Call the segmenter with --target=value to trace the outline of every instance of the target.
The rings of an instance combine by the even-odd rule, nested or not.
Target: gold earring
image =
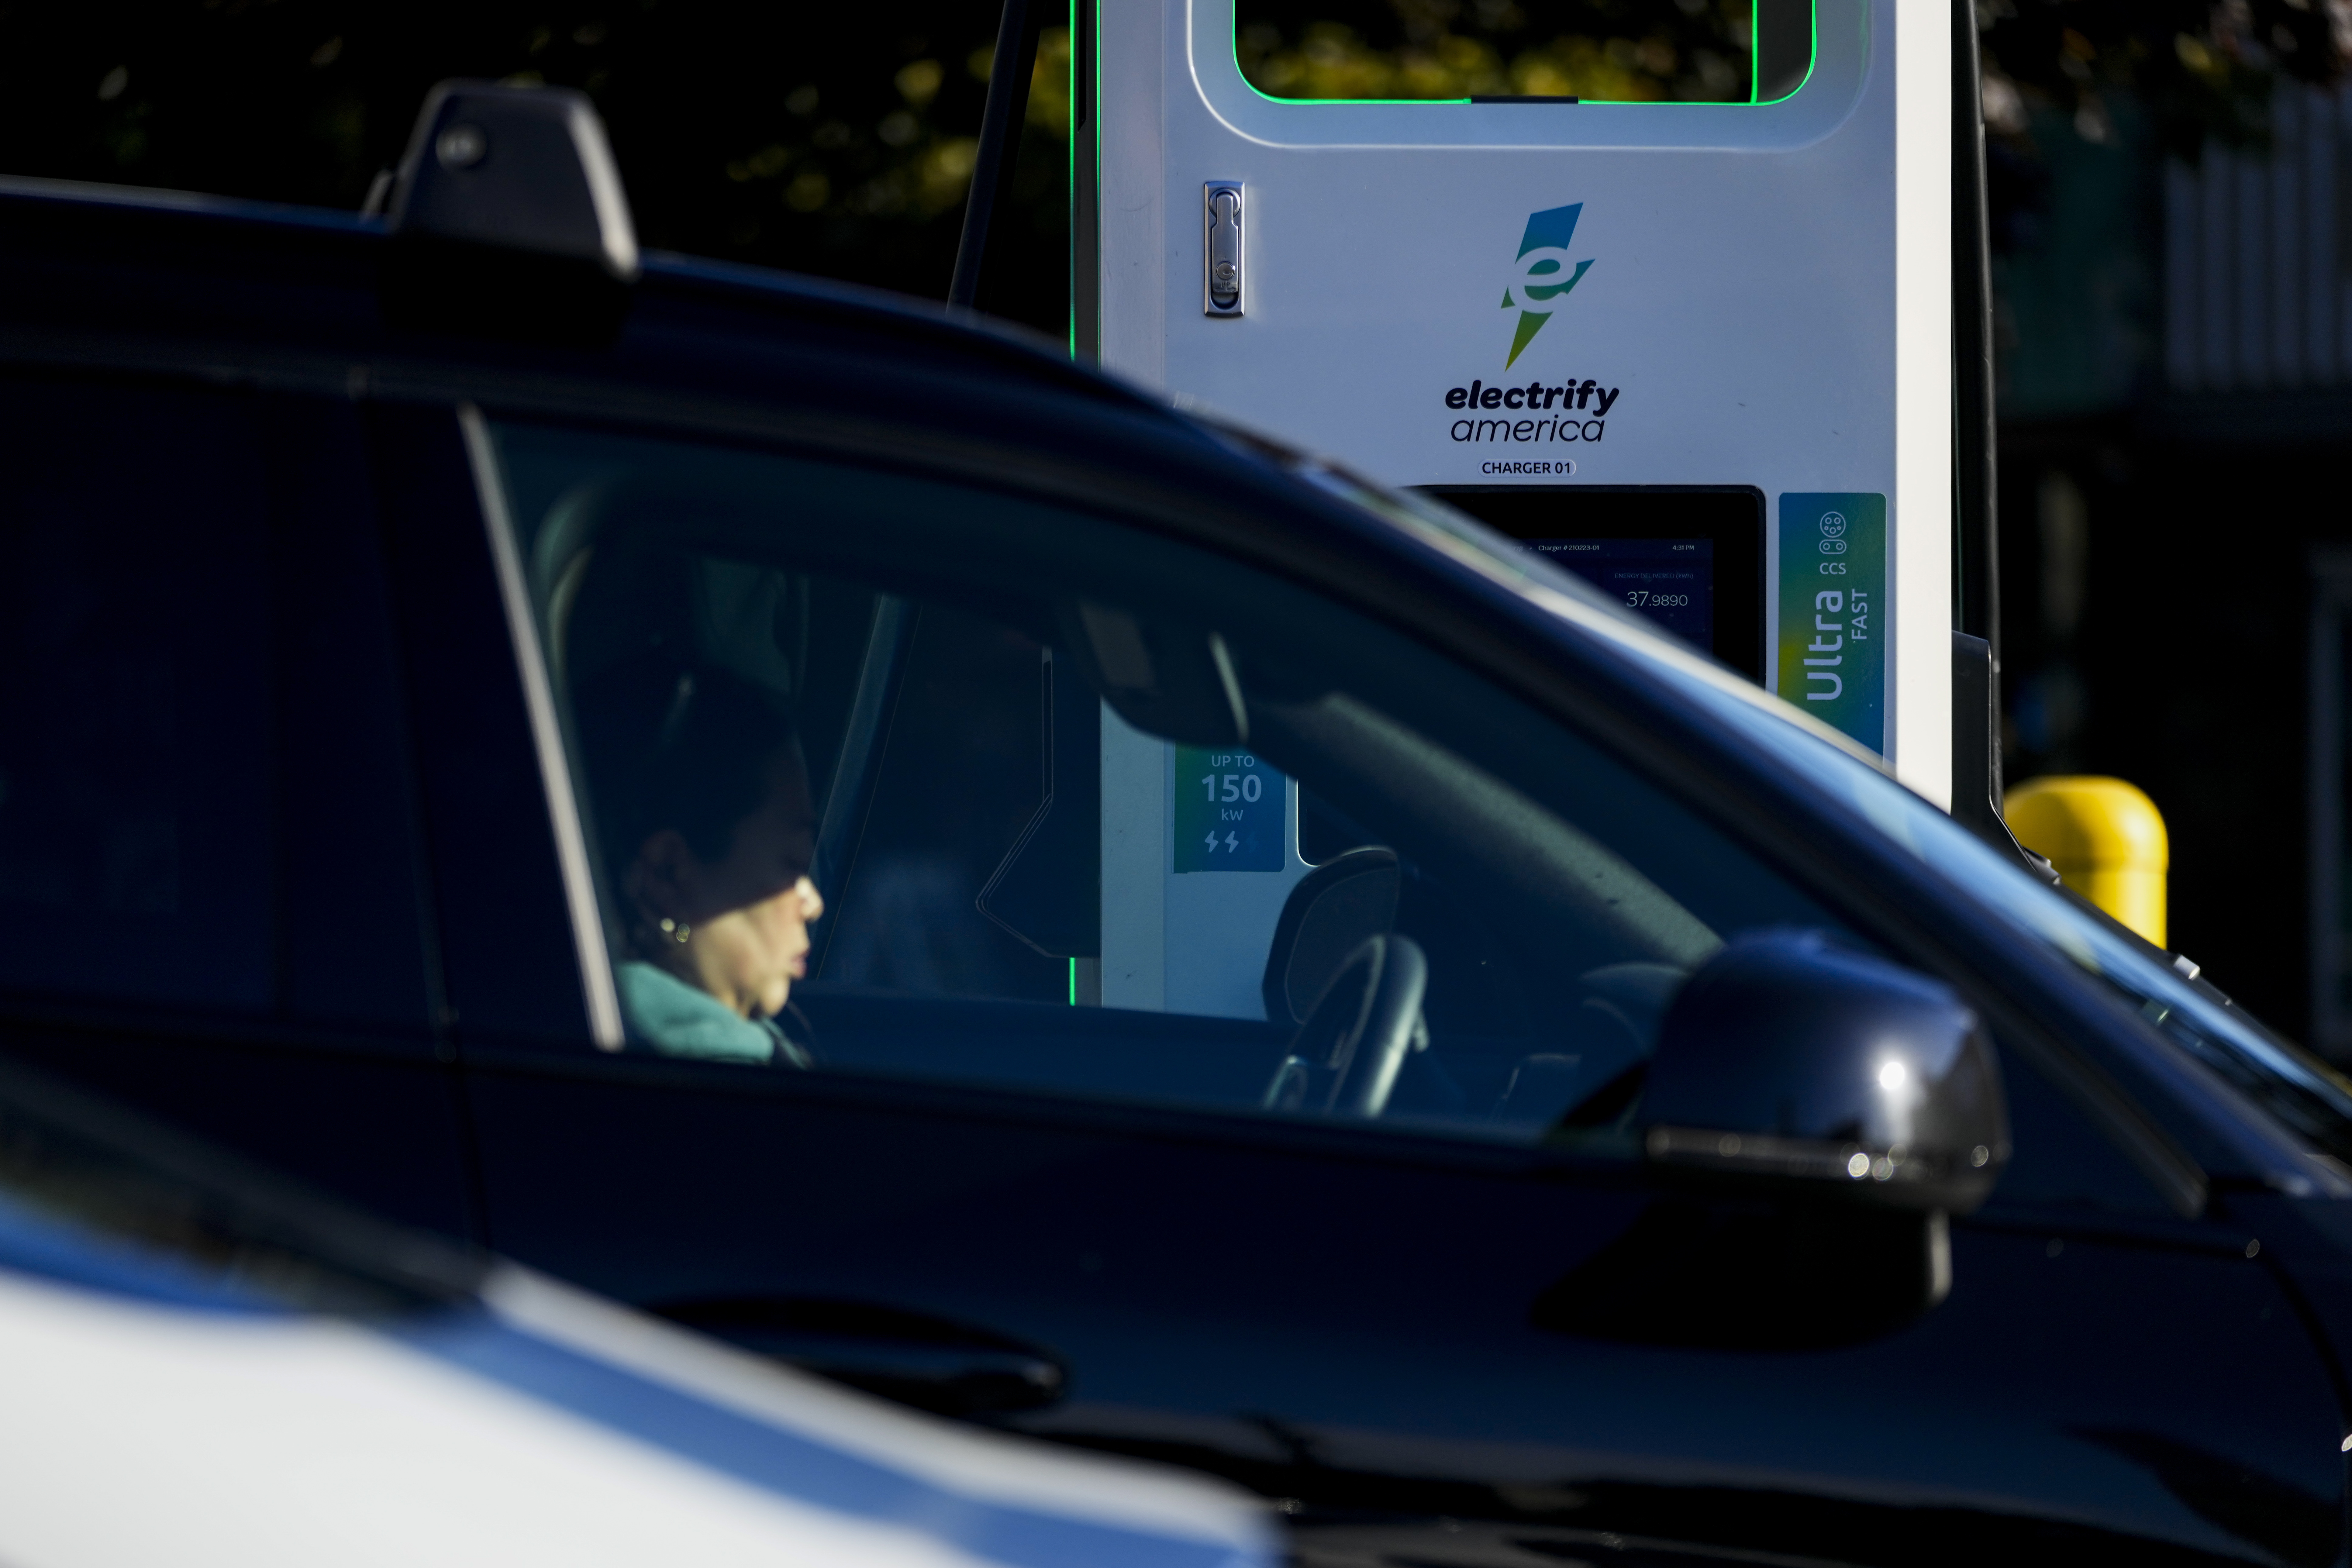
[[[685,944],[690,940],[691,926],[686,922],[675,921],[669,918],[662,918],[658,922],[659,929],[679,944]]]

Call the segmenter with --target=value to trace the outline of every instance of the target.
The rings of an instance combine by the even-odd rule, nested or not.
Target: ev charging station
[[[1759,596],[1763,683],[1884,754],[1907,784],[1941,803],[1950,796],[1953,417],[1951,24],[1941,0],[1812,0],[1811,51],[1792,90],[1773,103],[1348,102],[1274,100],[1250,86],[1235,59],[1234,0],[1098,0],[1093,68],[1097,71],[1092,256],[1081,233],[1078,333],[1106,368],[1284,436],[1393,485],[1438,488],[1476,514],[1478,492],[1532,492],[1558,502],[1557,526],[1573,538],[1589,492],[1668,487],[1761,495],[1766,524],[1759,576],[1709,584],[1718,594]],[[1512,532],[1540,527],[1541,500],[1513,502]],[[1845,605],[1816,614],[1824,586]]]
[[[1790,700],[1883,754],[1906,784],[1948,808],[1954,793],[1955,585],[1954,18],[1944,0],[1758,0],[1809,47],[1765,103],[1276,100],[1253,88],[1237,64],[1235,0],[1096,0],[1076,61],[1093,112],[1080,131],[1074,247],[1076,349],[1125,377],[1262,427],[1395,486],[1425,487],[1602,583]],[[1223,773],[1105,719],[1103,1002],[1255,1016],[1253,999],[1187,995],[1188,977],[1227,970],[1180,933],[1213,931],[1220,944],[1260,942],[1300,876],[1294,788],[1275,875],[1195,875],[1173,834],[1187,791],[1224,792]]]

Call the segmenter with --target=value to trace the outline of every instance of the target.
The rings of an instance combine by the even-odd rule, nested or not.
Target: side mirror
[[[1542,1292],[1530,1316],[1537,1327],[1576,1335],[1648,1343],[1779,1350],[1855,1343],[1898,1329],[1940,1302],[1952,1285],[1947,1215],[1973,1208],[1986,1197],[2009,1153],[1998,1064],[1976,1015],[1943,984],[1808,932],[1769,932],[1728,943],[1685,982],[1664,1015],[1637,1110],[1646,1156],[1664,1186],[1622,1233]]]
[[[1759,1181],[1790,1196],[1818,1195],[1887,1208],[1967,1213],[1985,1199],[2009,1153],[2008,1131],[1997,1062],[1975,1013],[1938,982],[1801,931],[1764,933],[1732,942],[1694,974],[1667,1008],[1644,1082],[1641,1117],[1645,1152],[1653,1163],[1694,1174]]]

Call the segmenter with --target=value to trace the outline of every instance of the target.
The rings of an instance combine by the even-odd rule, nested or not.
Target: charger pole
[[[1976,0],[1953,0],[1953,211],[1955,514],[1954,629],[1987,642],[1990,659],[1990,699],[1998,710],[2000,647],[1996,426],[1985,138]],[[1991,759],[1991,788],[1996,805],[2000,795],[1998,740]]]
[[[949,296],[950,305],[970,309],[975,305],[995,209],[1009,200],[1017,152],[1017,135],[1024,121],[1038,42],[1038,29],[1032,26],[1029,0],[1004,0],[993,52],[981,134]]]

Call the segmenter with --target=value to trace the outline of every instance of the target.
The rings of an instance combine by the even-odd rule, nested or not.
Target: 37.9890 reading
[[[1687,593],[1666,594],[1643,590],[1628,590],[1625,595],[1625,603],[1630,607],[1643,608],[1687,607],[1692,602]]]

